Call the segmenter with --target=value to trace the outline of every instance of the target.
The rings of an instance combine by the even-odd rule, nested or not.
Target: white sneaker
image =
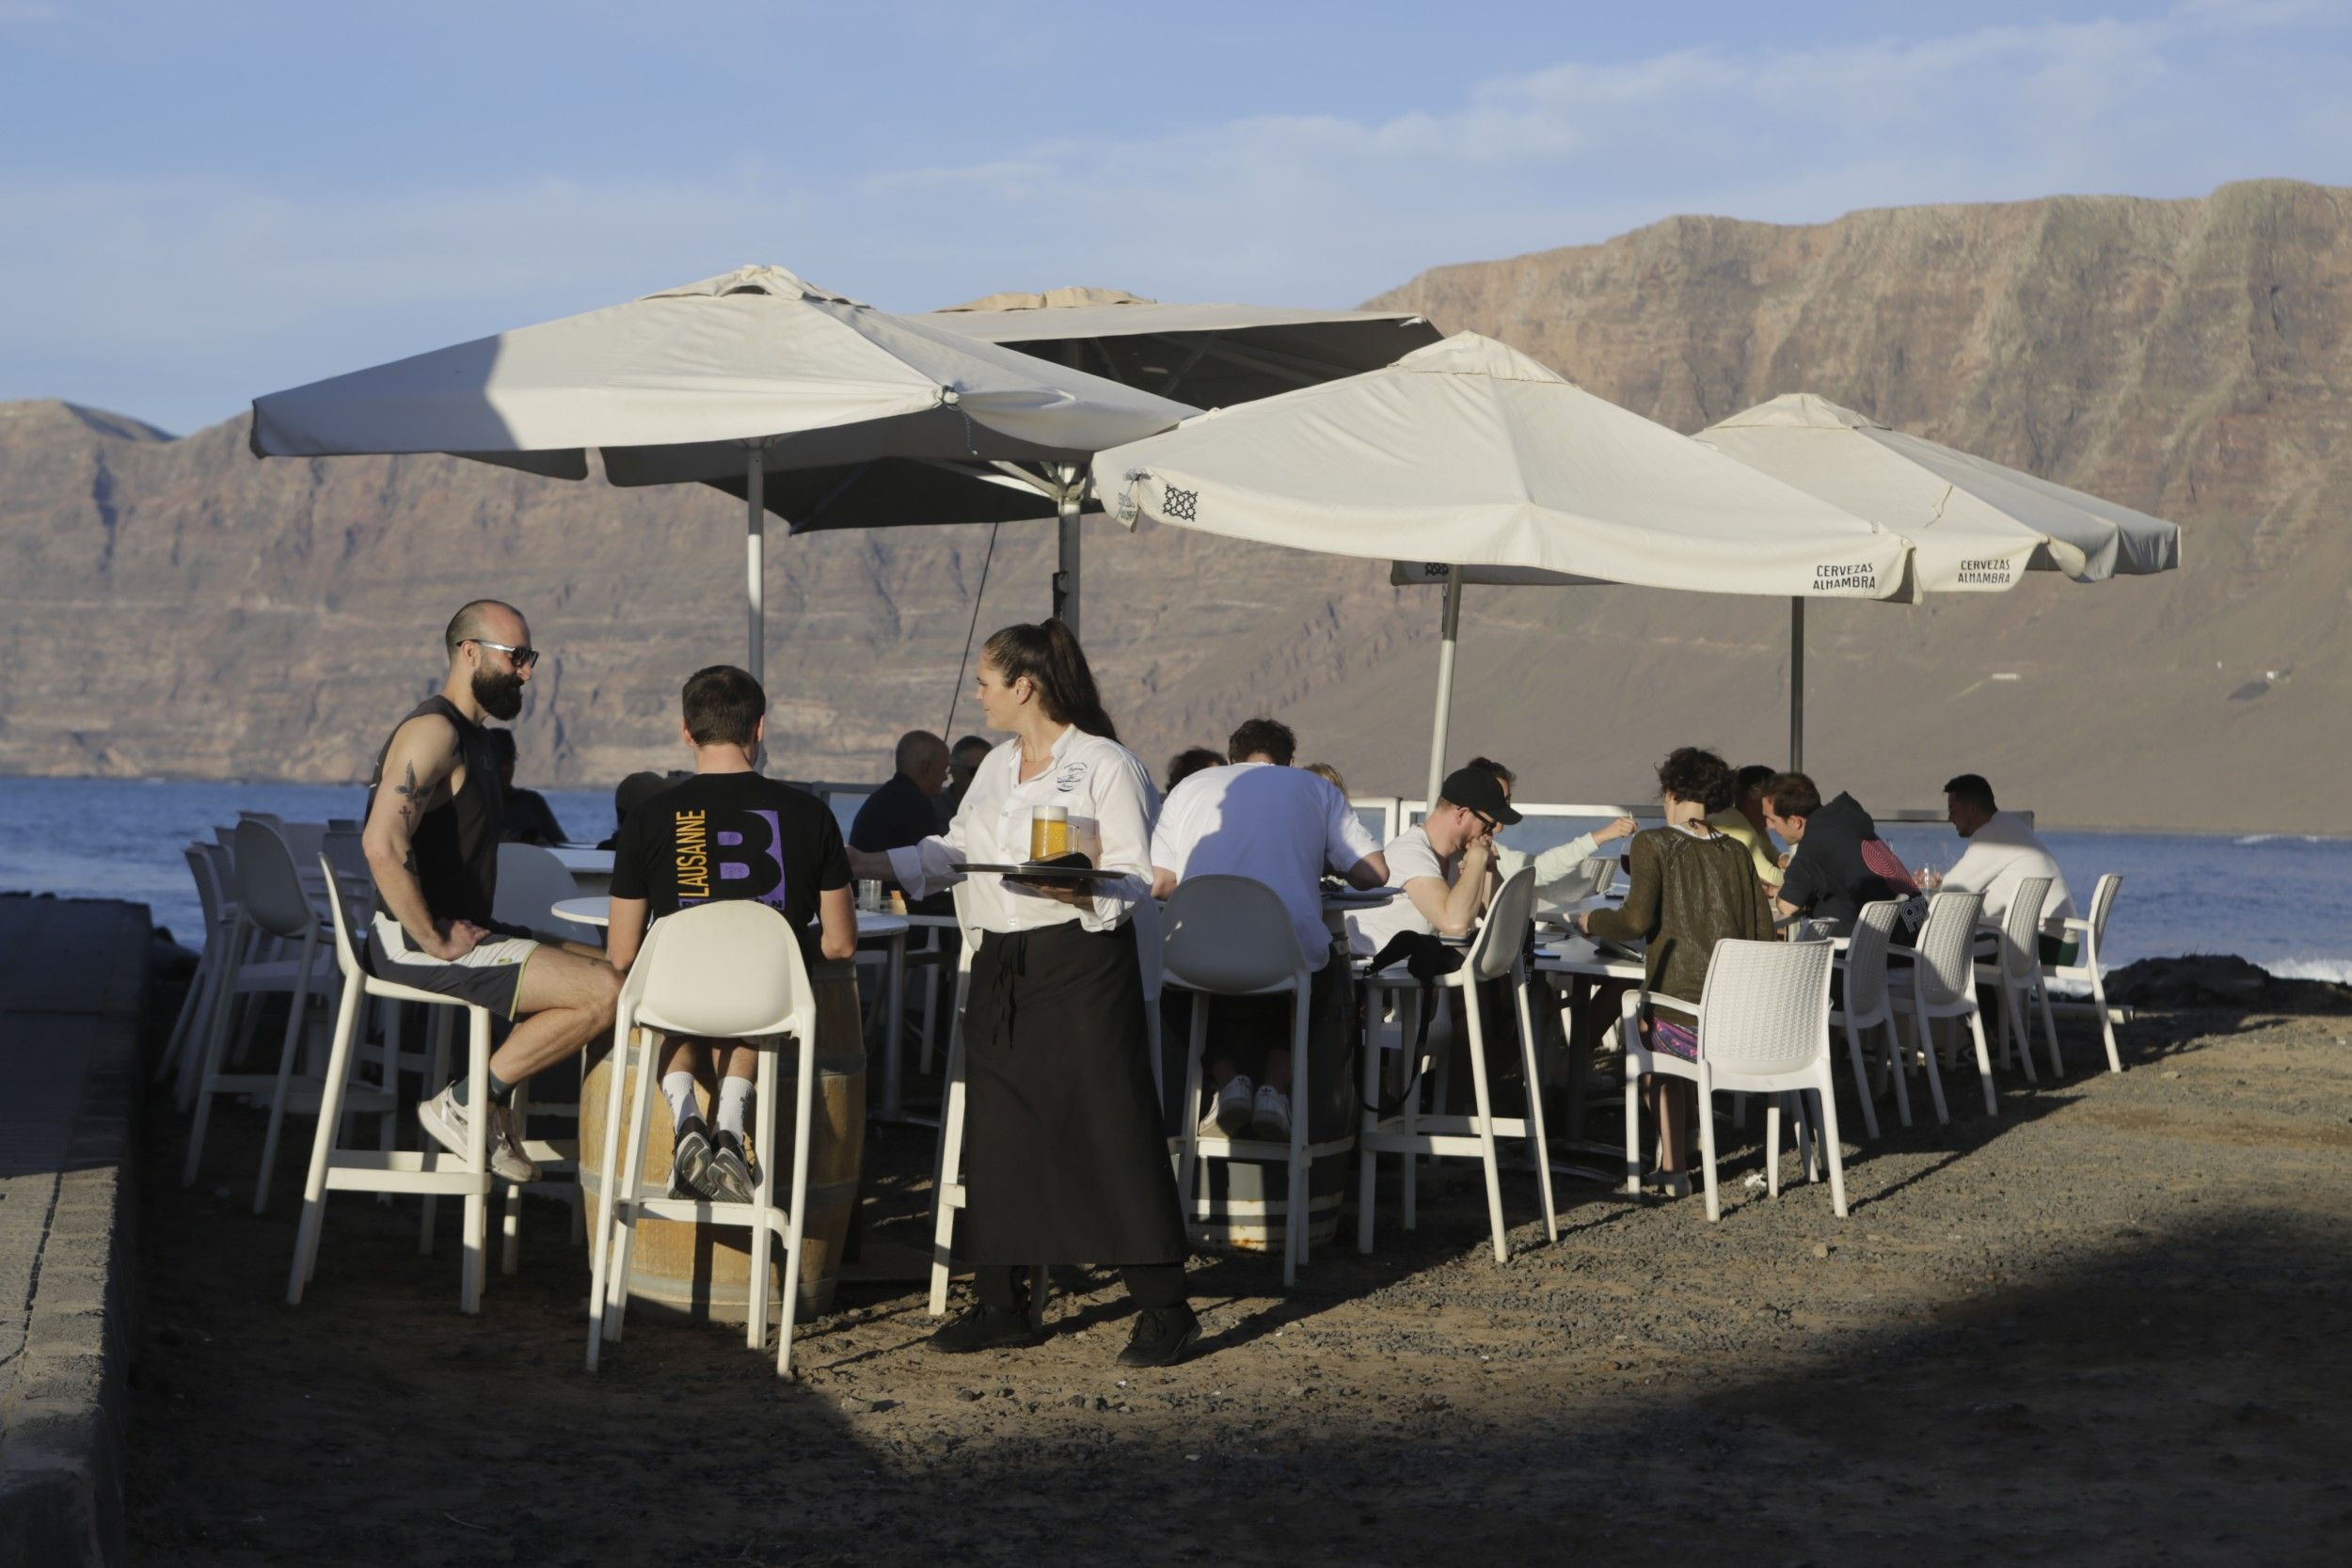
[[[1246,1076],[1235,1075],[1217,1090],[1210,1113],[1201,1125],[1200,1133],[1208,1135],[1220,1135],[1231,1138],[1246,1135],[1251,1121],[1253,1085]]]
[[[1291,1102],[1286,1094],[1268,1085],[1257,1089],[1248,1133],[1252,1139],[1288,1143],[1292,1134]]]
[[[453,1084],[416,1107],[421,1128],[452,1153],[463,1160],[469,1153],[470,1107],[456,1101]],[[494,1175],[510,1181],[528,1181],[537,1179],[538,1169],[516,1148],[504,1117],[495,1105],[485,1126],[486,1160]]]

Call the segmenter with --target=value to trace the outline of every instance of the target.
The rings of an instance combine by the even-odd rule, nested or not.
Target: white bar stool
[[[635,1039],[634,1115],[619,1185],[613,1182],[623,1101],[632,1093],[617,1069],[609,1093],[600,1191],[607,1195],[594,1254],[586,1366],[595,1371],[603,1341],[621,1339],[628,1297],[628,1255],[636,1220],[643,1215],[706,1225],[747,1227],[752,1232],[747,1345],[759,1349],[766,1330],[771,1242],[780,1234],[786,1246],[776,1373],[788,1374],[801,1270],[813,1095],[817,1009],[797,937],[781,912],[766,905],[744,899],[707,904],[665,917],[652,927],[624,987],[615,1017],[612,1061],[624,1067],[628,1042]],[[644,1154],[653,1105],[663,1103],[657,1084],[657,1038],[670,1035],[743,1041],[758,1047],[755,1148],[763,1157],[751,1204],[675,1199],[641,1189]],[[787,1037],[798,1042],[789,1207],[780,1211],[774,1203],[777,1055]]]
[[[1421,1112],[1419,1102],[1426,1060],[1408,1064],[1408,1084],[1399,1116],[1383,1118],[1374,1108],[1379,1073],[1378,994],[1383,989],[1400,993],[1399,1028],[1406,1029],[1421,982],[1397,969],[1366,975],[1374,1002],[1368,1006],[1360,1085],[1367,1098],[1358,1138],[1359,1160],[1358,1243],[1360,1254],[1372,1251],[1376,1195],[1376,1161],[1380,1152],[1403,1153],[1406,1227],[1413,1227],[1416,1156],[1477,1157],[1484,1165],[1493,1249],[1498,1263],[1508,1259],[1496,1146],[1497,1137],[1526,1138],[1538,1177],[1548,1237],[1556,1243],[1558,1229],[1524,956],[1532,925],[1534,873],[1532,865],[1513,875],[1499,890],[1460,969],[1431,983],[1455,992],[1465,1022],[1476,1109],[1469,1116]],[[1478,986],[1481,982],[1508,979],[1515,1004],[1528,1107],[1526,1117],[1498,1117],[1492,1112]]]
[[[1311,1142],[1308,1133],[1313,1103],[1310,1069],[1311,974],[1283,903],[1271,888],[1249,878],[1211,874],[1181,882],[1162,912],[1164,984],[1193,991],[1184,1090],[1179,1101],[1177,1185],[1189,1221],[1195,1214],[1194,1170],[1200,1158],[1279,1160],[1287,1163],[1283,1284],[1291,1286],[1307,1257],[1310,1175],[1314,1158],[1346,1149],[1350,1138]],[[1291,1134],[1286,1142],[1200,1132],[1201,1084],[1211,997],[1271,996],[1288,992],[1293,1001],[1290,1038],[1293,1065]],[[1154,1080],[1160,1075],[1154,1051]]]
[[[453,998],[378,979],[365,971],[357,956],[342,897],[328,867],[329,905],[342,987],[287,1293],[288,1305],[299,1305],[305,1286],[314,1276],[327,1192],[336,1190],[456,1196],[465,1197],[460,1307],[465,1313],[478,1313],[485,1274],[487,1202],[494,1181],[487,1164],[487,1116],[469,1116],[469,1148],[463,1158],[433,1147],[429,1137],[421,1150],[340,1148],[337,1132],[349,1085],[364,1004],[369,998],[463,1010],[469,1022],[468,1076],[475,1085],[486,1085],[490,1046],[489,1011]],[[387,1093],[397,1085],[397,1043],[388,1038],[384,1057]]]

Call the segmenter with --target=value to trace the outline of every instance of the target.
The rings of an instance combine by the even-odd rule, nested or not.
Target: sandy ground
[[[1834,1219],[1825,1187],[1795,1185],[1770,1201],[1742,1180],[1760,1166],[1754,1138],[1730,1134],[1724,1220],[1708,1227],[1698,1200],[1640,1201],[1570,1183],[1558,1245],[1545,1245],[1531,1177],[1506,1179],[1513,1259],[1492,1261],[1474,1164],[1425,1178],[1420,1231],[1403,1234],[1388,1208],[1375,1257],[1326,1250],[1289,1292],[1263,1259],[1201,1255],[1191,1278],[1210,1336],[1197,1360],[1163,1372],[1120,1371],[1128,1314],[1110,1278],[1073,1279],[1041,1349],[947,1359],[924,1349],[930,1323],[914,1288],[859,1287],[804,1334],[791,1384],[725,1331],[639,1320],[600,1375],[581,1371],[586,1269],[554,1204],[532,1206],[520,1277],[493,1279],[479,1320],[457,1314],[455,1249],[419,1259],[411,1210],[342,1198],[307,1306],[280,1304],[295,1204],[249,1213],[258,1117],[230,1111],[204,1185],[178,1188],[179,1127],[153,1104],[142,1207],[130,1522],[146,1563],[605,1564],[1127,1561],[1362,1562],[1649,1560],[1855,1563],[2344,1561],[2352,1531],[2352,1015],[2211,1009],[2146,1014],[2126,1032],[2127,1075],[2095,1074],[2088,1024],[2069,1023],[2071,1076],[2032,1089],[2007,1081],[1997,1119],[1961,1076],[1953,1123],[1847,1140],[1851,1217]],[[912,1214],[930,1135],[907,1130],[880,1136],[881,1214]]]

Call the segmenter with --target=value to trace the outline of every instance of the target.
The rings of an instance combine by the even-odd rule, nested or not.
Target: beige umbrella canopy
[[[1899,431],[1812,393],[1785,394],[1717,422],[1695,438],[1741,463],[1901,534],[1913,544],[1913,573],[1921,593],[2001,592],[2014,585],[2026,571],[2054,571],[2084,583],[2172,570],[2180,565],[2180,530],[2167,521],[1969,453]],[[1792,599],[1790,767],[1803,765],[1804,599]]]
[[[1900,536],[1772,479],[1581,388],[1507,345],[1467,332],[1417,351],[1385,369],[1190,419],[1172,430],[1099,453],[1091,466],[1097,488],[1115,515],[1327,553],[1714,593],[1882,598],[1904,593],[1909,546]],[[1441,776],[1461,580],[1449,574],[1430,786]]]
[[[1227,303],[1166,303],[1108,287],[1067,287],[1034,293],[999,293],[914,319],[1207,408],[1230,406],[1383,367],[1440,336],[1425,319],[1411,313],[1271,307]],[[1055,596],[1056,611],[1074,626],[1081,558],[1075,515],[1063,522]]]
[[[746,498],[750,668],[756,676],[764,663],[763,525],[767,474],[897,459],[914,465],[1029,464],[1058,468],[1065,478],[1052,502],[1075,519],[1080,462],[1098,448],[1169,426],[1193,409],[1171,400],[883,311],[816,286],[777,266],[752,266],[605,309],[485,338],[262,397],[254,404],[251,448],[260,456],[442,451],[569,479],[586,476],[588,450],[598,451],[614,483],[697,481],[739,485]],[[996,486],[974,478],[970,492],[993,496]]]

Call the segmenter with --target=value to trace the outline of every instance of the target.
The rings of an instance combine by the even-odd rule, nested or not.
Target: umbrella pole
[[[1791,618],[1791,655],[1789,687],[1789,736],[1788,768],[1791,771],[1803,771],[1805,632],[1805,601],[1793,596],[1790,601]]]
[[[1077,467],[1064,464],[1057,469],[1057,482],[1055,492],[1058,532],[1058,568],[1053,579],[1053,613],[1069,627],[1074,639],[1080,633],[1081,534],[1080,530],[1081,483]]]
[[[1444,590],[1438,676],[1431,752],[1424,797],[1425,810],[1434,810],[1445,773],[1444,759],[1450,721],[1460,607],[1461,585],[1458,573],[1449,571]]]
[[[755,681],[764,682],[764,458],[759,445],[747,446],[747,499],[746,546],[748,644],[747,671]]]

